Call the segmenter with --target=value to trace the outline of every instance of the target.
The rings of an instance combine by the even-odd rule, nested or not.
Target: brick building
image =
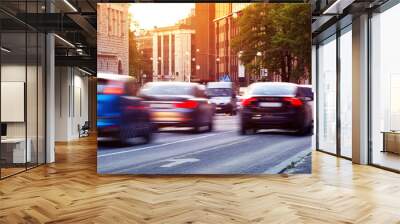
[[[234,36],[238,34],[239,30],[237,24],[242,10],[251,3],[219,3],[215,5],[215,14],[214,25],[215,33],[216,69],[216,79],[218,79],[224,75],[228,75],[234,83],[239,81],[238,73],[240,61],[238,55],[232,51],[231,46],[231,41]]]
[[[196,70],[196,74],[194,80],[201,82],[215,81],[215,64],[216,66],[215,58],[215,37],[214,30],[215,30],[213,21],[215,17],[215,3],[196,3],[195,8],[194,25],[196,37],[195,40],[195,45],[196,49],[195,54]]]
[[[142,72],[142,76],[143,82],[148,82],[153,80],[153,69],[152,65],[153,53],[153,33],[150,31],[146,31],[142,30],[138,36],[136,36],[137,47],[139,52],[142,56],[143,64]]]
[[[128,7],[123,4],[98,3],[97,6],[97,14],[98,12],[97,21],[97,41],[98,45],[97,52],[97,64],[98,72],[109,72],[111,73],[129,75],[129,22]]]

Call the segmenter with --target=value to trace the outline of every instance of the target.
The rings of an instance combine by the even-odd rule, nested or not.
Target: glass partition
[[[2,32],[1,37],[2,54],[1,61],[1,118],[2,132],[1,147],[2,169],[2,177],[8,176],[26,170],[26,162],[30,162],[31,151],[27,150],[27,146],[26,142],[27,138],[26,113],[26,106],[25,102],[26,96],[26,81],[27,69],[26,65],[27,55],[26,41],[27,41],[25,32],[6,33]]]
[[[0,150],[0,178],[4,178],[11,175],[21,172],[45,162],[45,60],[46,56],[45,47],[45,35],[15,18],[10,14],[6,14],[0,11],[0,45],[1,49],[0,66],[1,95],[0,102],[1,139]],[[44,1],[1,1],[0,7],[5,10],[19,13],[18,16],[23,16],[25,12],[32,13],[39,13],[43,11]]]
[[[371,107],[370,115],[371,125],[371,138],[372,142],[371,155],[371,162],[376,165],[396,170],[400,170],[400,101],[397,96],[400,96],[400,64],[398,58],[398,52],[400,52],[400,34],[396,28],[400,19],[400,3],[384,12],[373,16],[371,20],[372,37],[371,50],[372,63],[371,84],[371,97],[370,101]]]
[[[337,75],[336,70],[336,36],[334,35],[318,45],[318,57],[317,61],[318,65],[318,88],[317,97],[318,129],[318,149],[324,151],[331,153],[336,153],[336,108],[337,93],[336,88],[336,79]]]
[[[352,34],[351,25],[341,31],[340,42],[340,102],[340,155],[349,158],[353,157],[352,156]]]

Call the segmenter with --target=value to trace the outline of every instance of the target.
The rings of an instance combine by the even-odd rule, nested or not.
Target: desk
[[[31,162],[31,139],[27,138],[27,146],[25,151],[25,138],[4,138],[6,139],[1,139],[2,150],[1,154],[3,158],[5,158],[7,162],[12,163],[22,163]]]
[[[383,151],[381,152],[390,152],[398,154],[400,154],[400,131],[384,131],[383,134]]]

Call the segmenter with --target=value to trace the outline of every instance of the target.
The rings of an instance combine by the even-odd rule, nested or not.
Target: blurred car
[[[192,127],[195,133],[201,131],[202,127],[207,126],[207,131],[211,131],[213,128],[213,118],[214,114],[212,105],[209,102],[205,94],[204,87],[196,83],[182,82],[151,82],[144,85],[139,92],[139,96],[142,97],[149,106],[151,111],[152,122],[158,126],[156,127]]]
[[[232,82],[211,82],[207,83],[207,88],[206,92],[208,97],[210,100],[210,102],[214,104],[217,113],[228,113],[231,115],[236,115],[237,109],[237,101],[235,91]]]
[[[150,113],[148,107],[144,104],[142,99],[132,96],[133,82],[130,76],[100,73],[97,77],[97,124],[99,141],[115,139],[123,143],[129,143],[129,140],[133,138],[140,137],[144,138],[145,142],[150,142],[152,137],[152,126],[150,118]]]
[[[297,85],[292,83],[276,82],[261,82],[252,84],[248,88],[248,90],[242,102],[242,110],[240,120],[241,122],[240,133],[245,135],[249,131],[255,132],[260,129],[277,129],[292,130],[299,134],[305,135],[311,133],[313,128],[313,110],[312,105],[313,97],[312,88]]]

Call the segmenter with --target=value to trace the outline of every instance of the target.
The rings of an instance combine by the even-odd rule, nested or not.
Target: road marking
[[[193,158],[187,158],[183,159],[174,159],[166,160],[167,162],[171,162],[161,166],[160,167],[164,168],[168,168],[180,165],[186,163],[192,163],[200,161],[199,159]]]
[[[190,141],[200,139],[209,137],[217,135],[222,134],[233,132],[235,131],[233,129],[232,131],[228,131],[220,133],[211,134],[193,138],[180,140],[172,142],[162,144],[139,148],[116,152],[99,155],[96,157],[98,158],[110,156],[115,155],[128,153],[133,152],[140,151],[148,149],[161,147],[178,143]]]
[[[152,166],[158,164],[163,161],[169,161],[173,159],[173,158],[182,159],[184,159],[181,157],[192,156],[201,153],[210,151],[224,147],[225,147],[241,143],[251,140],[250,136],[247,136],[245,139],[241,140],[237,140],[233,142],[225,144],[217,145],[210,148],[208,148],[201,150],[193,152],[186,153],[179,155],[175,155],[170,157],[164,158],[162,158],[156,161],[146,163],[142,165],[136,166],[135,165],[135,169],[140,169],[140,168]],[[128,167],[130,168],[121,169],[117,171],[113,171],[113,173],[126,173],[133,169],[132,167]],[[229,150],[231,148],[225,148]]]

